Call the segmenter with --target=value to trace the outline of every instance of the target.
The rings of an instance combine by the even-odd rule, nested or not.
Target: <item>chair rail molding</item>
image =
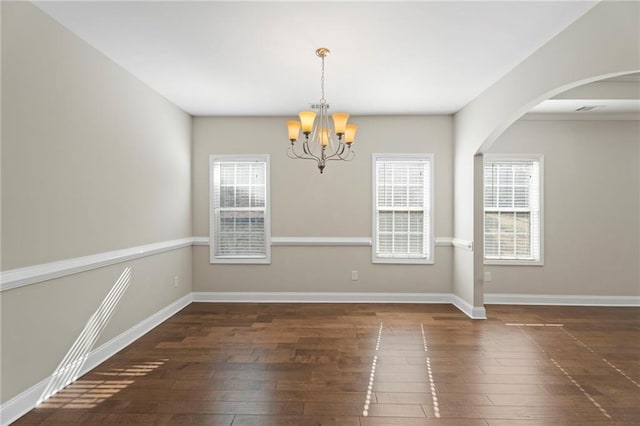
[[[468,251],[473,251],[473,241],[457,238],[454,237],[452,240],[452,245],[456,248]]]
[[[372,237],[271,237],[271,246],[372,246]],[[435,245],[443,247],[452,246],[454,238],[450,237],[435,237]],[[194,237],[194,246],[209,246],[209,237]]]
[[[192,246],[194,242],[193,237],[179,239],[144,245],[63,260],[19,268],[4,271],[0,272],[0,292],[20,287],[95,269],[144,257],[150,256],[169,251]]]
[[[0,292],[91,270],[99,268],[190,246],[209,246],[209,237],[190,237],[144,245],[46,263],[2,271],[0,273]],[[271,246],[363,246],[367,247],[372,245],[372,237],[271,237]],[[450,237],[435,238],[435,246],[451,246],[455,239]]]

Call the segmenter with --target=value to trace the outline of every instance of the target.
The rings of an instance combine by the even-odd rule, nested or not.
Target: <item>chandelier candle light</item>
[[[328,48],[320,48],[316,50],[316,55],[322,59],[321,78],[321,98],[319,104],[311,104],[312,108],[318,110],[318,113],[311,111],[303,111],[299,113],[300,121],[287,121],[289,139],[291,144],[288,148],[288,156],[293,159],[304,159],[315,160],[322,174],[328,160],[335,160],[352,161],[355,155],[352,147],[357,129],[357,124],[347,124],[349,113],[337,112],[332,114],[333,124],[333,133],[329,123],[328,105],[325,98],[324,79],[324,64],[326,55],[330,52]],[[302,152],[295,146],[301,130],[304,136],[302,143]]]

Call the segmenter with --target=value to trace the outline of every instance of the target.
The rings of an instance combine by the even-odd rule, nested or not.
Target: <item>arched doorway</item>
[[[640,172],[640,73],[605,79],[575,87],[541,103],[511,125],[482,152],[485,166],[484,197],[484,268],[485,303],[588,305],[632,305],[637,298],[640,279]],[[519,181],[503,171],[499,179],[489,172],[500,167],[506,171],[511,163],[521,171],[528,166],[527,161],[537,155],[542,165],[541,179],[521,176]],[[508,191],[510,184],[515,191]]]
[[[640,68],[640,4],[633,2],[601,2],[573,24],[520,64],[499,81],[455,115],[454,198],[454,236],[459,240],[470,242],[474,250],[458,249],[454,250],[454,274],[453,293],[459,299],[458,306],[471,317],[480,318],[484,316],[484,298],[482,234],[482,185],[477,185],[481,179],[482,162],[478,154],[489,147],[512,123],[540,102],[572,88],[605,78],[637,72]]]

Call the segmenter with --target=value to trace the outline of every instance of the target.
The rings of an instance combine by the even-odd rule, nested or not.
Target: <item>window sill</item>
[[[403,264],[426,265],[431,265],[435,264],[434,259],[422,259],[400,258],[375,258],[371,260],[373,264]]]
[[[271,264],[270,258],[214,258],[210,260],[210,264],[246,264],[244,265],[253,264]]]
[[[484,265],[497,266],[544,266],[544,261],[542,260],[529,261],[523,260],[484,260]]]

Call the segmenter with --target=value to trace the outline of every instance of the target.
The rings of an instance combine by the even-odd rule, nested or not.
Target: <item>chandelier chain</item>
[[[326,103],[325,94],[325,89],[324,85],[325,79],[325,57],[321,56],[322,63],[321,68],[321,102],[322,104]]]

